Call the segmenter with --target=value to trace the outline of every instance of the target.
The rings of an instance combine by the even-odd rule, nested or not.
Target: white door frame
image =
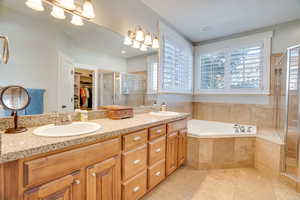
[[[63,111],[61,106],[62,104],[61,97],[62,99],[61,93],[62,95],[62,86],[61,88],[63,78],[62,75],[63,60],[67,60],[74,64],[75,67],[74,60],[69,57],[63,53],[62,52],[58,52],[58,72],[57,89],[57,110],[58,112],[62,112]],[[74,66],[73,69],[74,71]],[[73,102],[74,104],[74,99]]]

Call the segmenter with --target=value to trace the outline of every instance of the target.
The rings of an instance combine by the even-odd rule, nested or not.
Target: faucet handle
[[[250,125],[247,129],[247,132],[249,133],[253,132],[251,131],[252,127]]]

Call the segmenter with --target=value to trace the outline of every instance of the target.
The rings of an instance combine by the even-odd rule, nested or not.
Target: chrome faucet
[[[3,43],[3,49],[2,58],[2,62],[3,64],[7,64],[9,59],[9,42],[7,37],[3,36],[0,35],[0,40],[1,38],[4,42]]]
[[[234,126],[234,133],[239,133],[239,126],[240,125],[236,124]]]
[[[66,125],[68,125],[72,123],[72,118],[70,114],[71,113],[57,113],[56,115],[55,126]]]

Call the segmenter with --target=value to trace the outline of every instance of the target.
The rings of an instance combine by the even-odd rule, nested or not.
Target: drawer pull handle
[[[135,138],[132,140],[137,141],[141,140],[141,137],[139,136],[135,137],[133,137]]]
[[[161,172],[160,171],[155,174],[156,176],[160,176]]]
[[[140,163],[141,160],[136,160],[132,163],[136,164]]]
[[[133,191],[134,192],[138,192],[140,189],[140,187],[138,186],[134,188]]]
[[[91,175],[95,177],[96,177],[96,173],[92,173]]]
[[[158,133],[158,134],[162,132],[162,130],[160,129],[155,132]]]
[[[157,153],[158,153],[162,150],[159,148],[154,151]]]
[[[74,183],[78,185],[81,183],[80,180],[75,180]]]

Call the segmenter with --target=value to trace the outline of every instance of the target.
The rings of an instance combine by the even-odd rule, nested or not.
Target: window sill
[[[271,95],[270,91],[197,91],[199,92],[194,92],[194,95],[263,95],[267,96]]]

